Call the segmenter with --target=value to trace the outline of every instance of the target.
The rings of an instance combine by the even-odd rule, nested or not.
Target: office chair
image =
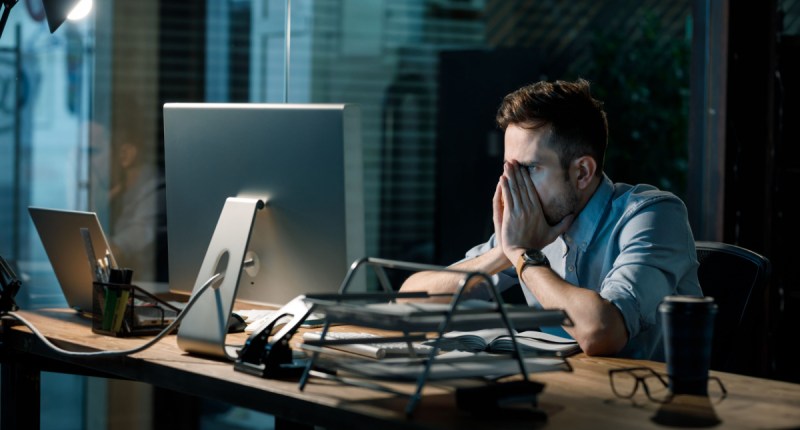
[[[766,328],[763,307],[763,299],[771,269],[771,265],[769,259],[755,252],[735,245],[718,242],[696,241],[696,248],[699,265],[698,274],[700,285],[704,295],[713,297],[718,306],[718,311],[715,321],[711,363],[711,368],[715,370],[752,375],[758,374],[762,369],[761,359],[766,335]]]

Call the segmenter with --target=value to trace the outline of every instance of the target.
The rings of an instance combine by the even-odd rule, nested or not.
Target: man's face
[[[562,167],[557,153],[548,147],[546,142],[551,132],[549,126],[537,129],[528,129],[512,124],[507,127],[505,134],[505,148],[504,158],[506,162],[515,161],[521,166],[526,167],[541,201],[545,218],[551,226],[556,224],[569,214],[575,213],[578,205],[578,199],[577,192],[570,179]]]

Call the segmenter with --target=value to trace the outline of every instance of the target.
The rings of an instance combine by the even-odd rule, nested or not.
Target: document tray
[[[440,355],[429,362],[427,358],[389,358],[381,360],[354,359],[344,359],[339,356],[332,360],[319,359],[318,364],[321,368],[331,367],[338,375],[396,382],[417,382],[422,374],[426,371],[428,381],[442,381],[455,379],[476,378],[490,380],[520,373],[519,362],[508,355],[501,355],[456,351]],[[524,362],[528,372],[570,371],[571,369],[564,359],[556,357],[525,357]],[[316,350],[304,345],[304,349]]]
[[[495,303],[481,302],[488,306],[474,306],[472,301],[464,301],[455,312],[451,304],[421,303],[417,304],[391,303],[361,304],[325,302],[306,299],[315,304],[315,310],[324,314],[330,323],[364,326],[387,330],[395,330],[413,332],[435,332],[439,331],[443,321],[449,314],[451,323],[447,330],[469,331],[491,328],[507,327]],[[522,305],[504,305],[504,309],[514,328],[520,331],[534,329],[544,326],[571,326],[571,321],[562,309],[540,310]]]
[[[463,271],[450,268],[375,258],[364,258],[353,263],[344,280],[337,295],[317,296],[307,295],[306,299],[314,311],[326,315],[319,340],[314,345],[304,344],[303,348],[312,353],[298,387],[303,390],[311,375],[327,379],[398,394],[405,394],[377,380],[414,382],[414,388],[406,408],[407,416],[411,414],[420,400],[426,381],[471,378],[495,378],[511,375],[519,375],[525,383],[530,382],[528,373],[554,370],[571,371],[571,365],[562,357],[526,356],[515,339],[516,330],[528,330],[545,326],[573,326],[565,311],[559,309],[541,310],[526,306],[505,305],[491,277],[487,273]],[[343,358],[328,355],[325,347],[341,340],[329,341],[326,337],[331,324],[342,324],[400,332],[403,336],[387,338],[392,341],[412,342],[420,336],[435,336],[428,356],[375,360]],[[462,277],[454,293],[431,295],[427,299],[439,299],[449,295],[449,303],[413,300],[426,297],[411,297],[412,293],[396,292],[387,273],[390,269],[449,272]],[[510,354],[464,354],[458,351],[441,355],[439,345],[445,332],[454,330],[467,331],[487,328],[505,328],[514,347]],[[363,267],[372,268],[382,288],[383,293],[347,293],[356,272]],[[466,288],[486,287],[494,302],[469,300],[464,293]],[[313,370],[315,365],[336,372],[332,373]],[[371,338],[351,342],[373,342]]]

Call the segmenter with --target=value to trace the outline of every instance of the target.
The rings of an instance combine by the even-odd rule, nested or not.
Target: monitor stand
[[[256,211],[265,206],[265,200],[250,198],[228,197],[223,208],[196,280],[192,293],[193,298],[203,286],[218,272],[224,276],[203,292],[183,318],[177,336],[177,342],[180,348],[186,352],[235,360],[238,354],[235,348],[225,346],[228,323],[233,307],[242,270],[245,264],[246,253],[255,217]]]

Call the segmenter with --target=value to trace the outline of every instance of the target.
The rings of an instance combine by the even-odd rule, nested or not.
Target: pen
[[[128,268],[123,268],[125,269],[121,269],[123,273],[123,283],[127,284],[131,284],[132,282],[133,270]]]
[[[87,228],[81,228],[80,230],[84,243],[84,245],[89,264],[96,282],[105,282],[102,277],[101,272],[102,272],[98,262],[101,260],[96,260],[96,255],[95,255],[90,233]]]
[[[106,260],[107,259],[109,268],[114,268],[114,269],[118,268],[117,262],[116,261],[113,255],[108,248],[107,250],[106,248],[105,255]]]
[[[97,265],[100,278],[101,282],[106,283],[110,282],[109,281],[109,270],[107,265],[104,259],[100,258],[102,259],[97,259]]]

